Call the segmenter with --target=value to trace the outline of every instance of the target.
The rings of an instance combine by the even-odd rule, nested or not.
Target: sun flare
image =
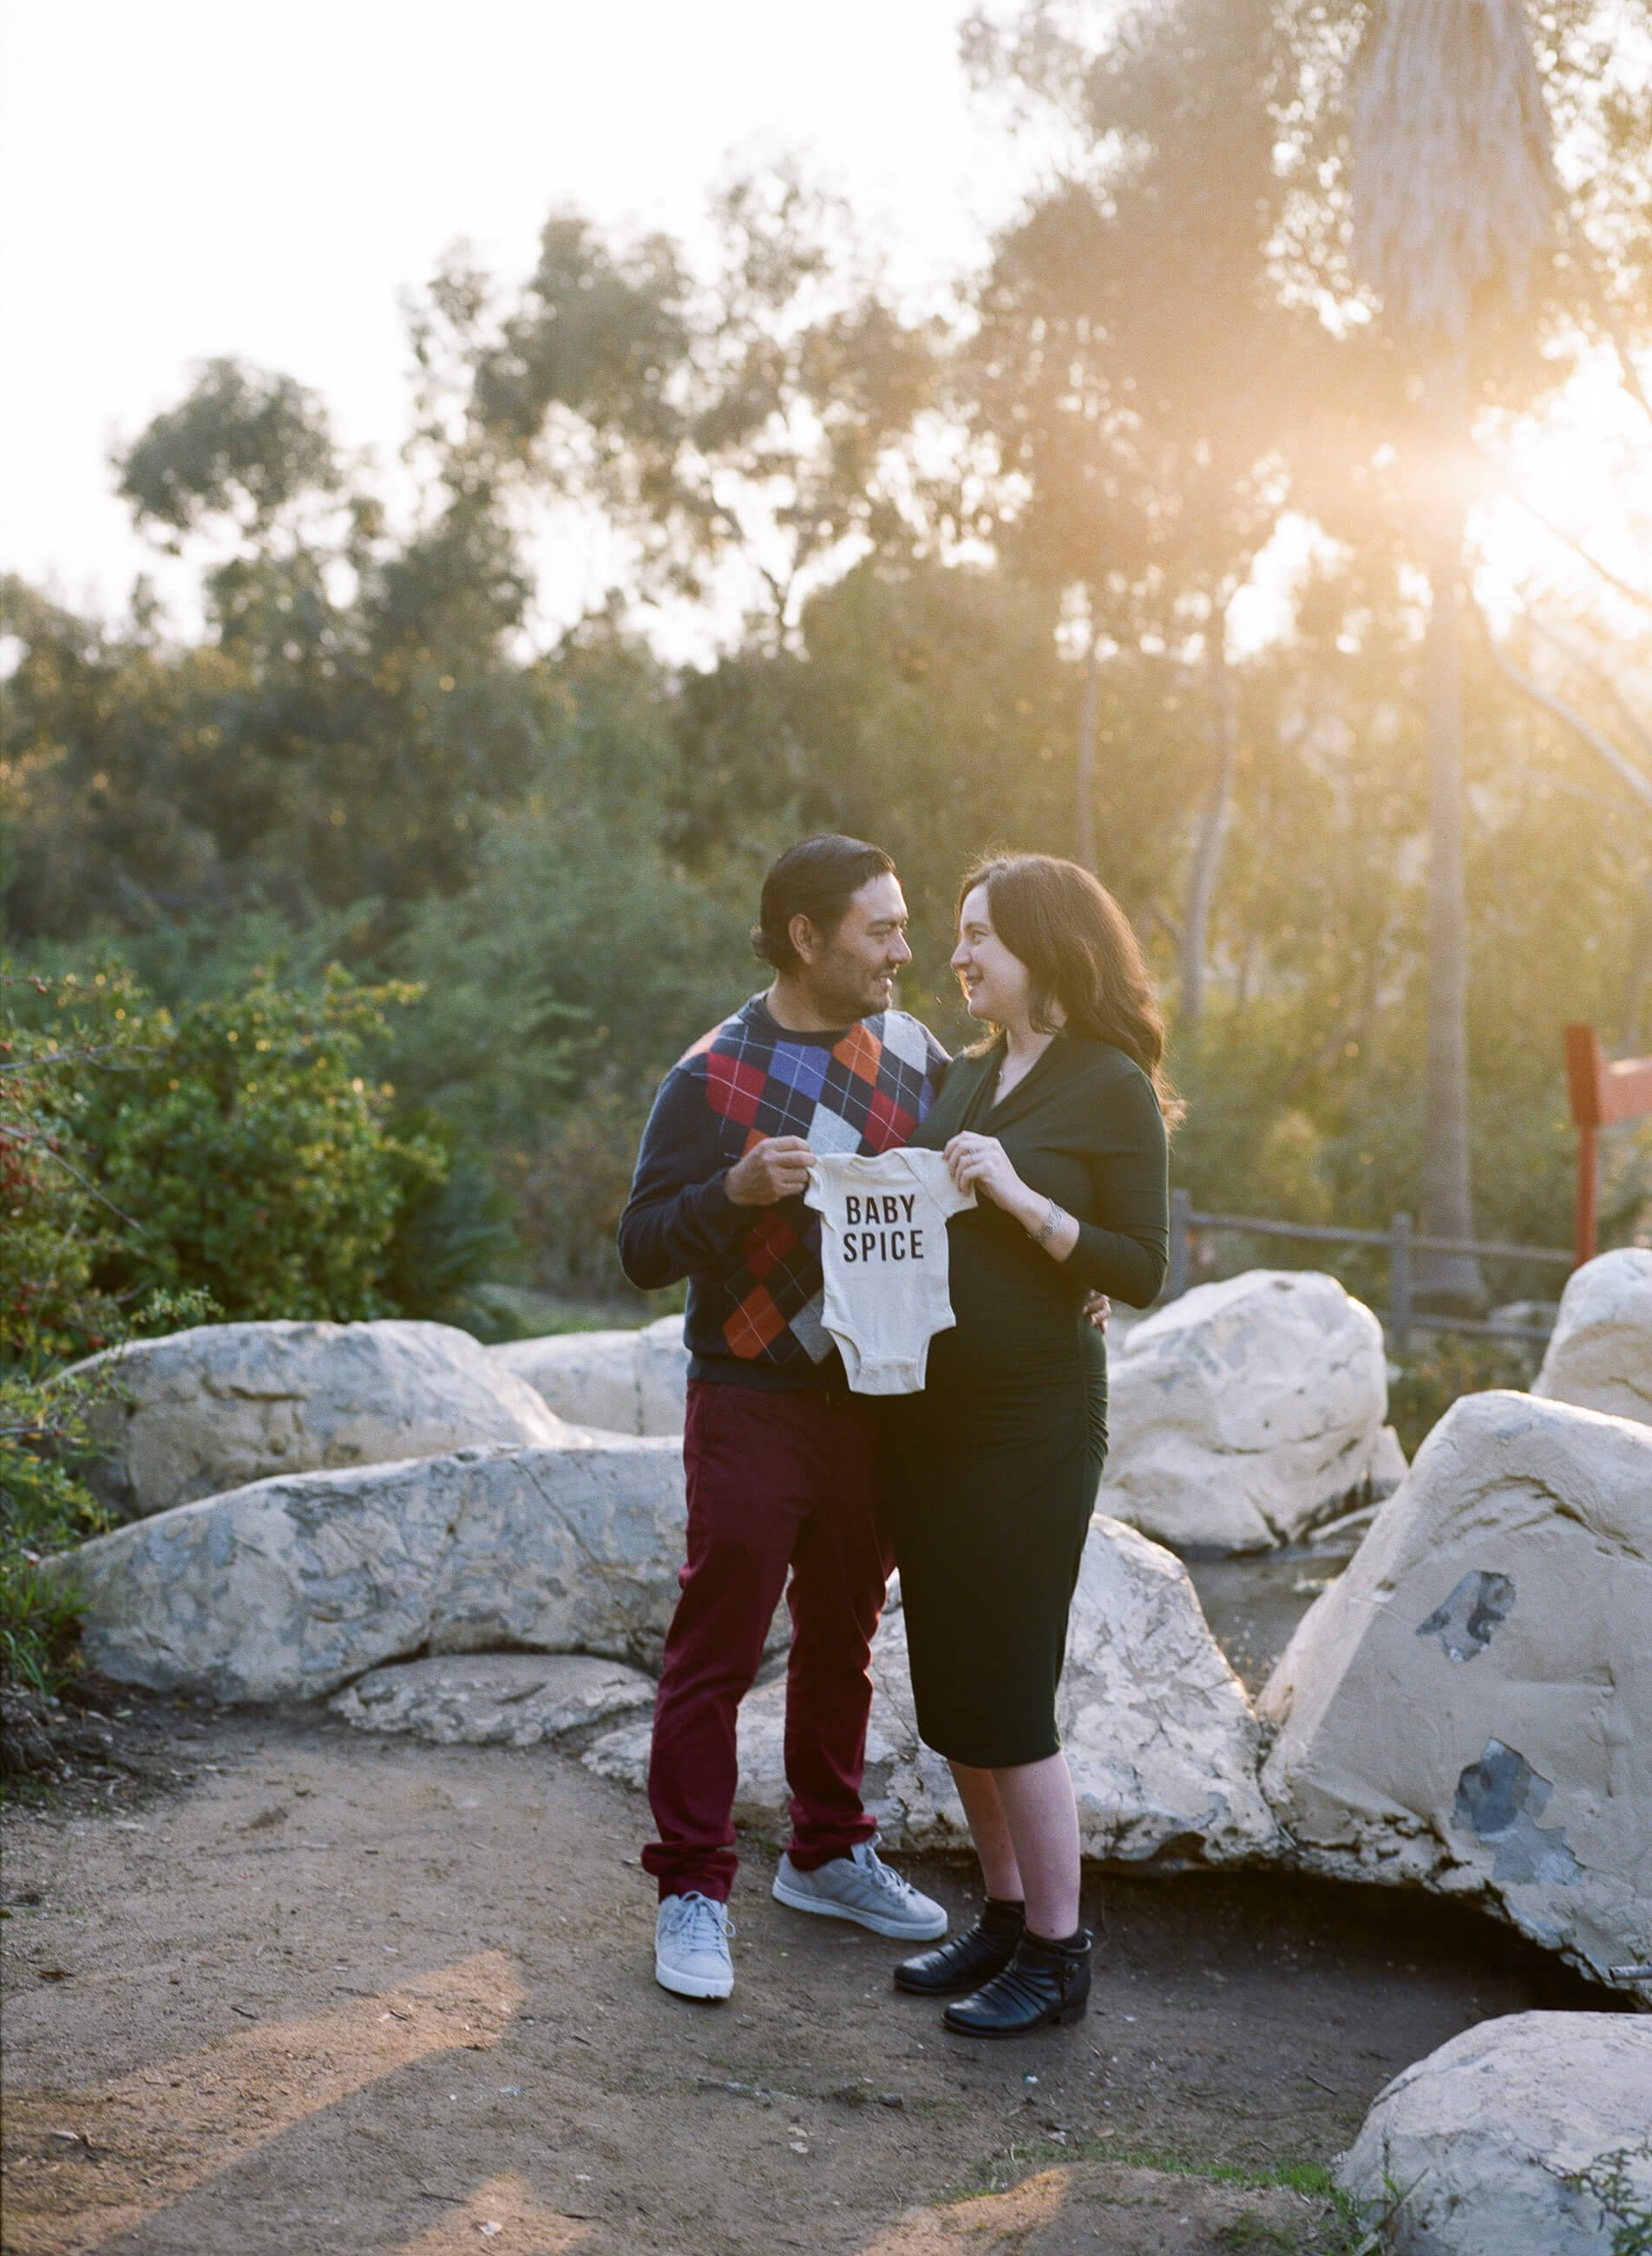
[[[1540,415],[1520,419],[1486,438],[1481,449],[1488,473],[1484,497],[1471,515],[1470,530],[1477,594],[1500,625],[1526,601],[1547,596],[1598,613],[1608,623],[1630,606],[1606,575],[1652,594],[1652,420],[1625,389],[1610,358],[1586,362]]]

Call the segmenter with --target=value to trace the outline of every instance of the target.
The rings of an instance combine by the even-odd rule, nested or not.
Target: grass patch
[[[1184,2150],[1154,2142],[1075,2137],[1061,2144],[1045,2140],[1013,2141],[1007,2155],[985,2165],[978,2181],[948,2198],[956,2201],[1002,2193],[1036,2171],[1065,2164],[1099,2163],[1177,2175],[1213,2186],[1257,2191],[1288,2190],[1324,2205],[1321,2215],[1283,2228],[1254,2211],[1239,2217],[1223,2230],[1222,2245],[1235,2251],[1291,2252],[1291,2256],[1373,2256],[1378,2245],[1369,2220],[1324,2163],[1292,2156],[1253,2164],[1198,2161]]]

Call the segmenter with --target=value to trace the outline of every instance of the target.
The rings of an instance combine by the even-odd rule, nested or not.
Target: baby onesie
[[[891,1396],[922,1390],[931,1336],[955,1323],[949,1295],[948,1218],[976,1204],[975,1192],[957,1189],[940,1152],[901,1149],[872,1156],[830,1155],[815,1160],[804,1200],[822,1216],[822,1260],[824,1280],[823,1325],[839,1346],[851,1392]]]

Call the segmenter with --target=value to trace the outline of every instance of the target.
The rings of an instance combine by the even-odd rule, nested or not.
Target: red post
[[[1610,1061],[1605,1057],[1596,1028],[1589,1025],[1571,1024],[1563,1030],[1571,1116],[1579,1132],[1574,1241],[1575,1262],[1579,1266],[1596,1252],[1599,1170],[1599,1134],[1600,1128],[1652,1113],[1652,1059]]]
[[[1600,1096],[1605,1062],[1597,1031],[1592,1025],[1570,1024],[1563,1030],[1571,1115],[1578,1132],[1574,1234],[1574,1262],[1579,1266],[1595,1257],[1597,1238],[1599,1180],[1598,1132],[1601,1121]]]

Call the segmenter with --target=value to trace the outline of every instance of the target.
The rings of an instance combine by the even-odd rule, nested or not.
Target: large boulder
[[[1196,1287],[1133,1328],[1110,1361],[1110,1451],[1099,1501],[1102,1511],[1173,1547],[1235,1552],[1272,1547],[1356,1503],[1383,1463],[1387,1371],[1381,1329],[1374,1315],[1327,1274],[1253,1270],[1220,1283]]]
[[[1652,2119],[1652,2020],[1606,2013],[1530,2012],[1479,2023],[1402,2073],[1379,2094],[1352,2150],[1339,2162],[1338,2177],[1396,2256],[1613,2256],[1625,2219],[1652,2211],[1652,2157],[1646,2144]],[[1609,2193],[1606,2181],[1620,2167],[1620,2189]]]
[[[427,1657],[375,1668],[332,1696],[331,1710],[363,1731],[413,1736],[436,1744],[505,1745],[519,1748],[565,1738],[653,1707],[657,1688],[652,1678],[624,1662],[572,1653],[489,1653]]]
[[[93,1431],[106,1456],[88,1476],[104,1499],[128,1516],[154,1513],[271,1476],[440,1455],[475,1444],[555,1446],[575,1438],[532,1388],[462,1330],[436,1323],[394,1321],[351,1323],[275,1321],[202,1326],[116,1350],[76,1366],[72,1376],[91,1380],[98,1391]]]
[[[498,1345],[489,1351],[497,1365],[533,1387],[553,1413],[582,1426],[650,1436],[682,1434],[688,1358],[683,1341],[683,1318],[668,1316],[639,1329],[614,1329],[557,1335]]]
[[[1253,1860],[1275,1846],[1275,1829],[1257,1786],[1258,1732],[1243,1690],[1211,1635],[1182,1562],[1135,1532],[1099,1516],[1092,1523],[1076,1590],[1058,1717],[1077,1797],[1084,1854],[1110,1862],[1163,1868]],[[867,1742],[865,1794],[886,1842],[903,1847],[947,1847],[968,1843],[967,1825],[946,1763],[918,1739],[903,1613],[886,1614],[872,1646],[873,1699]],[[749,1695],[739,1717],[737,1821],[767,1827],[784,1821],[788,1797],[782,1759],[786,1684],[776,1680]],[[598,1773],[639,1787],[646,1780],[649,1731],[642,1725],[598,1739],[584,1759]]]
[[[1534,1392],[1537,1395],[1652,1425],[1652,1250],[1627,1247],[1602,1255],[1576,1271],[1567,1283]]]
[[[279,1477],[133,1522],[51,1562],[52,1571],[85,1597],[84,1649],[92,1666],[117,1681],[242,1702],[320,1696],[385,1661],[418,1655],[515,1646],[547,1652],[583,1652],[655,1668],[676,1592],[686,1516],[680,1449],[672,1442],[611,1437],[600,1446],[471,1449],[406,1463]]]
[[[1604,1982],[1614,1968],[1652,1963],[1652,1432],[1648,1427],[1512,1392],[1462,1397],[1424,1442],[1405,1484],[1381,1509],[1347,1569],[1309,1609],[1262,1694],[1260,1714],[1279,1731],[1262,1774],[1264,1788],[1303,1865],[1341,1878],[1418,1884],[1478,1900]]]

